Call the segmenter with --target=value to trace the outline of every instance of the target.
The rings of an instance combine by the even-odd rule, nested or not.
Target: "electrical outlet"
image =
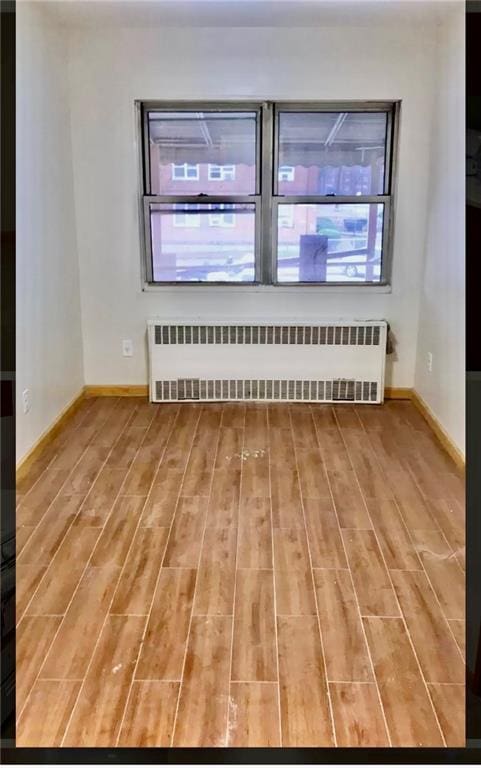
[[[22,394],[23,408],[24,414],[28,413],[30,411],[31,405],[31,400],[30,391],[29,389],[25,389]]]
[[[124,339],[122,342],[122,353],[124,357],[132,357],[133,355],[133,347],[132,340],[128,339]]]
[[[427,357],[427,368],[429,373],[432,373],[433,365],[433,356],[431,352],[428,352]]]

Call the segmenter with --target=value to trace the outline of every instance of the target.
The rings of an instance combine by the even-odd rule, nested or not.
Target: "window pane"
[[[278,212],[277,282],[380,282],[381,276],[382,240],[384,204],[301,204],[289,205],[279,204]],[[293,219],[292,228],[285,225],[292,212]]]
[[[387,112],[364,113],[360,112],[279,112],[279,149],[278,190],[280,194],[293,195],[326,195],[330,194],[345,195],[368,195],[384,193],[384,172],[387,122]],[[292,167],[294,171],[289,178],[282,171],[285,166]]]
[[[173,204],[150,204],[150,225],[153,277],[156,282],[172,281],[183,282],[253,282],[255,278],[255,204],[196,204],[180,203]]]
[[[175,112],[149,111],[148,117],[150,160],[151,194],[255,194],[256,190],[256,112]]]

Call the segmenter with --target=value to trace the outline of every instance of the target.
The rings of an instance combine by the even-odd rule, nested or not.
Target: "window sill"
[[[318,292],[323,293],[350,294],[354,293],[381,294],[392,294],[392,286],[388,284],[372,285],[353,284],[345,285],[336,284],[328,285],[315,284],[311,285],[254,285],[250,284],[242,285],[214,284],[210,285],[206,283],[189,285],[174,284],[156,285],[145,283],[141,290],[146,293],[163,293],[167,292],[184,293],[216,293],[220,292],[233,293],[254,293],[293,294]]]

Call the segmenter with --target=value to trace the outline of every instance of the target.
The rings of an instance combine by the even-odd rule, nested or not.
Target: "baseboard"
[[[465,458],[463,454],[455,444],[437,418],[422,397],[413,389],[412,402],[425,419],[428,424],[445,450],[450,456],[460,469],[465,469]]]
[[[386,387],[384,391],[384,395],[385,399],[406,400],[412,400],[413,390],[410,388],[404,388]]]
[[[17,481],[22,477],[41,452],[56,436],[65,422],[73,414],[84,397],[100,397],[104,396],[117,397],[147,397],[149,392],[148,385],[86,385],[83,389],[62,412],[52,425],[43,434],[17,466]],[[414,389],[405,388],[385,387],[385,399],[396,400],[410,400],[421,413],[443,447],[459,468],[464,469],[465,465],[465,457],[452,440],[424,400]]]
[[[84,393],[86,397],[100,397],[104,396],[117,397],[147,397],[149,393],[148,385],[86,385],[84,388]]]
[[[67,421],[75,414],[84,398],[84,389],[83,387],[73,399],[61,412],[51,425],[46,429],[30,449],[18,462],[16,468],[16,476],[17,484],[26,475],[30,467],[39,457],[47,445],[51,443],[57,436]]]

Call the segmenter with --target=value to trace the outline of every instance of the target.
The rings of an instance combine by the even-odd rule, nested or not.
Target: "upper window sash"
[[[262,104],[258,103],[243,102],[222,104],[218,102],[184,102],[176,103],[142,102],[142,110],[144,194],[151,196],[184,195],[183,191],[177,187],[170,189],[165,180],[165,174],[161,173],[161,180],[152,157],[154,144],[160,145],[164,156],[162,164],[181,165],[189,162],[187,157],[169,157],[169,123],[181,125],[184,121],[183,130],[188,142],[189,137],[194,141],[193,146],[195,150],[195,139],[206,142],[203,148],[214,147],[204,152],[206,158],[196,157],[195,163],[200,166],[200,179],[196,180],[200,195],[210,195],[209,188],[204,188],[210,181],[213,185],[220,180],[211,177],[209,167],[214,166],[228,169],[227,174],[221,171],[221,179],[224,183],[226,197],[230,197],[230,191],[237,196],[239,187],[235,165],[228,156],[215,157],[215,143],[209,135],[209,131],[218,127],[222,134],[222,124],[227,125],[236,120],[245,120],[244,132],[248,140],[244,142],[246,157],[245,164],[250,166],[252,175],[243,174],[244,188],[241,193],[247,196],[260,195],[261,155],[261,132]],[[157,122],[157,135],[154,135],[154,127]],[[179,155],[183,151],[177,149],[175,154]],[[174,183],[173,173],[168,173]],[[229,184],[233,186],[232,190],[227,189]],[[252,127],[248,124],[252,119]]]
[[[392,166],[393,122],[396,104],[392,102],[324,102],[320,103],[302,102],[274,103],[274,156],[273,195],[281,197],[288,195],[318,198],[335,196],[337,200],[341,195],[340,191],[321,193],[321,189],[313,190],[301,189],[299,174],[296,174],[296,192],[289,190],[293,185],[281,179],[280,172],[283,166],[295,166],[295,163],[285,160],[286,153],[282,151],[282,116],[295,123],[296,117],[291,113],[297,113],[301,126],[303,113],[312,117],[304,123],[315,123],[310,128],[312,139],[318,142],[320,156],[324,148],[331,148],[339,136],[349,128],[349,121],[355,122],[356,114],[366,115],[366,120],[372,122],[372,127],[376,126],[376,137],[380,139],[378,146],[384,148],[382,184],[372,185],[377,196],[381,195],[388,197],[392,190]],[[357,191],[353,194],[343,194],[344,198],[368,197],[372,195]],[[363,165],[364,160],[361,141],[359,144],[359,159]],[[385,115],[385,128],[381,131],[380,115]],[[293,146],[295,144],[295,134],[287,137]],[[364,149],[364,154],[371,149],[372,141]],[[302,137],[299,125],[298,133],[300,144]],[[323,167],[318,158],[318,169]]]

